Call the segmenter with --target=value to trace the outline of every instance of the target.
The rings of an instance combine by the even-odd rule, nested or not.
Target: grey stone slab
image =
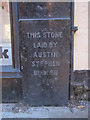
[[[2,116],[4,118],[13,118],[11,119],[17,118],[17,119],[21,118],[22,120],[24,119],[28,119],[26,120],[31,119],[36,119],[34,120],[39,119],[43,120],[46,119],[52,119],[53,117],[53,120],[56,119],[54,120],[58,119],[65,120],[71,119],[69,120],[87,120],[88,118],[88,108],[83,109],[85,110],[79,109],[76,107],[72,108],[72,112],[69,107],[29,107],[23,111],[24,108],[22,107],[18,107],[18,106],[14,104],[14,105],[9,104],[5,104],[1,107],[3,107],[3,111]],[[17,112],[14,111],[16,110],[19,109],[19,111]]]
[[[18,79],[12,78],[10,78],[6,79],[8,78],[3,78],[2,81],[2,102],[5,103],[13,103],[11,102],[15,103],[13,102],[19,102],[22,98],[22,81],[19,77]]]
[[[47,105],[51,105],[64,106],[68,104],[69,85],[70,73],[71,53],[71,21],[69,20],[47,20],[45,21],[39,20],[31,21],[33,20],[29,21],[22,21],[19,23],[20,33],[19,31],[20,41],[20,51],[21,63],[21,67],[23,79],[23,86],[24,98],[25,102],[32,106]]]
[[[70,8],[71,10],[71,3],[69,2],[20,2],[18,3],[19,15],[19,19],[24,19],[37,18],[35,19],[40,18],[55,18],[66,17],[70,17],[71,12]]]

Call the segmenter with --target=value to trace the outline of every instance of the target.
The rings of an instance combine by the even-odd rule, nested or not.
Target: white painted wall
[[[2,47],[2,51],[0,51],[1,52],[5,52],[3,51],[7,49],[8,51],[7,56],[8,54],[9,58],[5,58],[3,55],[3,58],[0,58],[0,66],[3,65],[3,66],[8,65],[12,65],[12,57],[11,42],[11,38],[10,31],[11,33],[10,28],[10,21],[9,10],[9,6],[8,5],[10,4],[0,3],[0,47]],[[2,9],[2,7],[4,4],[4,9]]]
[[[74,38],[75,36],[74,43],[74,70],[88,70],[88,2],[76,2],[75,5],[75,26],[78,26],[78,31],[76,32]]]

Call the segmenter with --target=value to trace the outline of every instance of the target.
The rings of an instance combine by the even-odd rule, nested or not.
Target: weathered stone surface
[[[19,102],[22,98],[22,80],[20,78],[16,79],[14,78],[10,78],[6,79],[8,78],[3,78],[2,81],[2,102],[5,103],[11,103],[9,102],[13,103],[11,102],[15,103],[13,102]]]
[[[74,72],[74,83],[77,84],[81,85],[79,84],[83,85],[87,85],[88,87],[88,71],[84,70],[79,70],[81,71],[77,70],[75,71]]]
[[[88,85],[89,81],[89,71],[83,70],[79,70],[81,71],[76,70],[75,72],[74,70],[74,84],[73,82],[74,90],[74,95],[75,99],[79,101],[80,100],[86,100],[90,99],[88,91],[89,87],[88,88],[89,83]]]
[[[90,91],[90,69],[88,72],[88,87]]]
[[[19,18],[21,19],[34,18],[38,19],[36,18],[55,18],[66,17],[70,17],[70,13],[71,15],[70,11],[71,7],[71,3],[69,2],[20,2],[19,4],[18,2],[19,14]]]
[[[20,30],[20,50],[21,62],[21,66],[23,78],[23,84],[24,100],[32,106],[47,105],[67,105],[68,103],[68,95],[70,71],[70,59],[71,51],[70,47],[71,41],[71,31],[70,33],[71,27],[71,21],[69,20],[55,20],[39,21],[35,20],[35,21],[30,20],[32,21],[21,21],[19,26]]]
[[[88,72],[88,99],[90,102],[90,69]]]

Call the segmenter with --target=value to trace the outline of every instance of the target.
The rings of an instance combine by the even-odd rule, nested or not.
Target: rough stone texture
[[[6,79],[8,78],[4,79],[6,78],[2,79],[2,102],[5,103],[11,103],[9,102],[13,103],[11,102],[15,103],[13,102],[19,102],[21,100],[22,96],[22,80],[20,79],[12,79],[10,78]]]
[[[90,102],[90,69],[88,72],[88,98]]]
[[[74,95],[75,99],[79,101],[80,100],[88,100],[88,98],[90,98],[88,95],[89,95],[88,92],[89,88],[88,90],[88,80],[89,82],[88,76],[88,72],[90,71],[74,71],[74,85],[73,83],[74,89]]]
[[[90,69],[88,72],[88,87],[90,91]]]
[[[69,2],[64,3],[66,2],[46,2],[48,3],[44,2],[27,2],[29,3],[25,2],[21,2],[23,3],[18,3],[19,13],[19,18],[22,19],[22,18],[25,19],[30,18],[28,19],[33,18],[37,18],[35,19],[40,18],[55,18],[66,17],[70,17],[70,11],[71,3]]]
[[[79,70],[81,71],[78,70],[76,71],[74,71],[74,84],[77,84],[84,85],[88,86],[88,72],[90,71],[84,70]]]
[[[37,106],[42,105],[66,105],[68,102],[68,95],[70,71],[70,57],[71,51],[70,47],[71,41],[71,32],[70,34],[71,26],[71,21],[69,20],[55,20],[39,21],[35,20],[35,21],[30,20],[32,21],[21,21],[20,24],[19,29],[20,27],[20,49],[21,61],[21,65],[23,80],[23,84],[24,100],[32,106],[33,105]],[[33,65],[32,65],[32,61],[46,61],[48,62],[53,61],[57,62],[56,61],[60,62],[60,66],[55,66],[43,65],[41,67],[39,63],[38,67]],[[51,42],[57,42],[56,48],[54,45],[52,48],[48,47],[44,48],[38,47],[39,48],[34,48],[33,43],[37,43],[36,44],[39,42],[41,43],[45,42],[49,45],[50,41]],[[56,52],[58,53],[57,57],[47,57],[49,56],[43,57],[38,57],[33,54],[36,52]],[[43,35],[44,32],[49,32],[47,31],[54,32],[62,32],[62,37],[60,38],[54,38],[50,37],[44,38]],[[36,32],[40,32],[41,37],[39,38],[29,38],[27,37],[27,33],[34,33]],[[39,70],[41,72],[45,70],[49,73],[47,75],[35,74],[34,73],[35,70]],[[56,75],[50,73],[51,70],[55,70],[59,72],[55,74]]]

